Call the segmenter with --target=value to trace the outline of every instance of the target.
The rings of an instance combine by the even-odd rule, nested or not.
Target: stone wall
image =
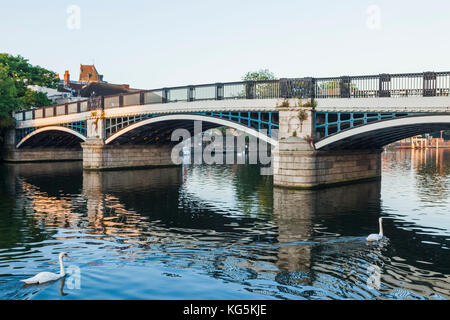
[[[52,148],[48,147],[42,148],[21,148],[17,149],[13,147],[5,147],[3,151],[3,161],[10,162],[33,162],[56,161],[61,161],[82,160],[83,155],[82,150],[78,148],[74,149],[66,148]]]
[[[124,145],[120,146],[114,145],[105,145],[98,143],[83,143],[83,168],[89,170],[99,170],[123,168],[170,166],[177,165],[172,162],[171,156],[172,148],[171,146],[139,145]]]
[[[6,132],[4,144],[0,153],[2,161],[9,162],[37,162],[60,161],[65,161],[82,160],[83,155],[81,147],[73,148],[51,147],[26,147],[16,148],[15,133],[15,129],[11,129]]]
[[[364,180],[376,179],[381,177],[381,150],[331,151],[317,151],[313,150],[305,143],[297,142],[280,142],[279,148],[274,153],[274,186],[309,189],[338,184],[342,184]]]

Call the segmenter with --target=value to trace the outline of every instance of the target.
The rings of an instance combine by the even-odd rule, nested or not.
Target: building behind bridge
[[[71,93],[72,98],[67,101],[61,101],[57,103],[64,103],[77,100],[81,98],[87,98],[95,96],[106,96],[137,91],[139,90],[130,88],[129,84],[112,84],[103,80],[103,75],[99,74],[99,73],[94,65],[86,65],[80,64],[80,73],[78,81],[71,80],[69,71],[65,70],[64,79],[60,81],[60,85],[57,91]]]

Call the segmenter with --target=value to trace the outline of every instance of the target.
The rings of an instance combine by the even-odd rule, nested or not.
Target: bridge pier
[[[288,139],[285,141],[280,141],[278,148],[274,151],[274,185],[281,187],[305,189],[312,189],[334,185],[345,184],[362,181],[375,180],[381,178],[381,150],[350,150],[328,151],[318,151],[313,149],[308,142],[299,139]]]
[[[88,170],[102,170],[126,168],[160,167],[175,166],[171,159],[172,147],[168,145],[105,145],[100,141],[87,141],[82,144],[83,152],[83,169]]]
[[[381,150],[353,150],[323,151],[315,150],[313,141],[315,136],[314,119],[314,108],[307,107],[299,108],[280,108],[279,119],[280,125],[278,146],[273,151],[274,185],[280,187],[304,189],[312,189],[334,185],[345,184],[354,182],[378,179],[381,177]]]
[[[88,170],[99,170],[152,167],[159,167],[174,166],[172,159],[172,146],[168,145],[109,145],[105,144],[104,115],[104,111],[100,109],[91,113],[91,117],[87,121],[87,138],[85,142],[81,144],[83,151],[83,169]]]

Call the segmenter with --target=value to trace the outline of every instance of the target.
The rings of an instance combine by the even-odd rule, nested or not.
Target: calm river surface
[[[131,171],[83,172],[80,163],[0,164],[0,299],[449,299],[450,292],[450,150],[423,150],[386,151],[383,155],[383,177],[381,182],[365,183],[311,192],[291,191],[272,187],[272,177],[259,175],[259,167],[249,165],[218,165]],[[57,254],[63,251],[70,252],[64,264],[69,272],[64,281],[36,286],[24,286],[21,280],[43,271],[58,272]],[[378,233],[378,217],[384,218],[384,231],[390,241],[376,245],[368,245],[364,238],[371,233]]]

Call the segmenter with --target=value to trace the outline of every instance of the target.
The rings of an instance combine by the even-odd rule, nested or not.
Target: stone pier
[[[274,185],[282,187],[310,189],[339,184],[344,184],[361,181],[365,181],[377,179],[381,178],[381,150],[330,151],[314,151],[306,142],[293,141],[280,142],[278,149],[274,153]]]
[[[159,167],[174,166],[171,157],[172,147],[164,145],[122,145],[118,146],[114,145],[105,145],[98,141],[87,141],[82,144],[83,150],[83,168],[86,170],[100,170],[126,168]]]
[[[99,109],[91,113],[91,117],[87,121],[87,138],[85,142],[81,144],[83,151],[83,169],[88,170],[106,170],[110,169],[156,167],[164,167],[177,165],[172,160],[172,146],[168,145],[109,145],[105,144],[104,120],[104,111]]]
[[[274,185],[280,187],[306,189],[312,189],[334,185],[345,184],[361,181],[375,180],[381,178],[381,150],[354,150],[320,151],[314,149],[314,111],[312,107],[302,107],[280,109],[280,117],[279,143],[273,153]]]

